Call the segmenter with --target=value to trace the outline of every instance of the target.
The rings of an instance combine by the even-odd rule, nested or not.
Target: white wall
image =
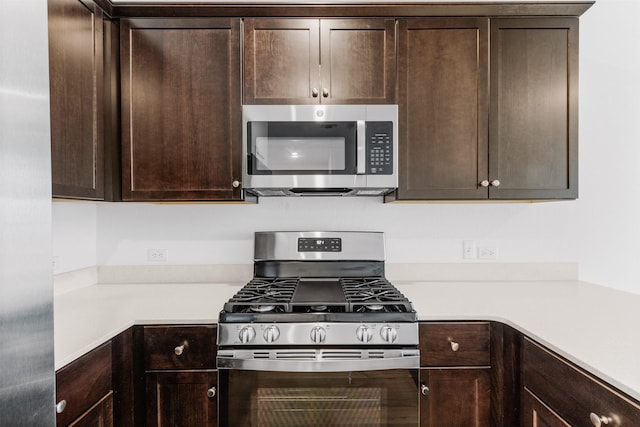
[[[67,249],[60,261],[60,272],[93,262],[99,265],[147,264],[147,248],[168,249],[168,264],[251,263],[252,233],[257,230],[333,229],[378,230],[386,232],[389,262],[471,262],[462,260],[462,239],[476,240],[477,244],[498,247],[498,262],[579,262],[581,279],[634,292],[640,293],[640,228],[637,224],[640,213],[635,166],[640,158],[640,72],[640,30],[633,21],[640,14],[640,1],[599,0],[580,20],[580,199],[574,202],[499,204],[384,204],[378,199],[363,198],[301,199],[262,199],[258,205],[167,205],[112,203],[95,205],[97,253],[87,249],[86,233],[57,232],[60,230],[91,230],[91,211],[82,204],[54,204],[55,247]]]

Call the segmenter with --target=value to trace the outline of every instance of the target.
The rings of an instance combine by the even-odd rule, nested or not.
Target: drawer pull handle
[[[185,340],[182,344],[175,347],[174,350],[175,355],[180,356],[182,355],[188,346],[188,342]]]
[[[65,409],[67,405],[67,401],[66,400],[62,400],[56,404],[56,413],[61,414]]]
[[[212,398],[216,396],[216,389],[215,387],[211,387],[211,388],[207,390],[207,396],[210,398]]]
[[[430,391],[428,387],[425,384],[421,384],[420,390],[422,395],[425,396],[427,396],[428,395]]]
[[[451,340],[450,341],[451,350],[454,352],[457,352],[459,349],[459,343]]]
[[[601,425],[608,425],[612,420],[612,418],[603,416],[600,416],[592,412],[591,414],[590,412],[590,420],[595,427],[601,427]]]

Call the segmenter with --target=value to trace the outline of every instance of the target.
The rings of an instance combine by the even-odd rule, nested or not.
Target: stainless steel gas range
[[[417,316],[410,301],[384,277],[384,235],[376,232],[260,232],[255,234],[254,278],[226,303],[219,317],[217,362],[221,391],[220,426],[247,426],[418,426],[418,375],[419,361]]]

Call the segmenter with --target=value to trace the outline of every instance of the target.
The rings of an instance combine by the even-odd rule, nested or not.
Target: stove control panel
[[[342,238],[298,238],[297,242],[298,244],[298,252],[342,252]]]
[[[238,346],[249,345],[253,346],[286,345],[372,345],[418,345],[418,324],[409,322],[359,323],[353,322],[336,323],[314,322],[302,323],[257,323],[245,324],[221,323],[218,327],[218,346]]]

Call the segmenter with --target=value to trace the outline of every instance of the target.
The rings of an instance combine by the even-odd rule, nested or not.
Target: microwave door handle
[[[357,159],[356,157],[357,174],[365,174],[366,172],[365,161],[366,163],[366,130],[365,121],[359,119],[357,122]]]

